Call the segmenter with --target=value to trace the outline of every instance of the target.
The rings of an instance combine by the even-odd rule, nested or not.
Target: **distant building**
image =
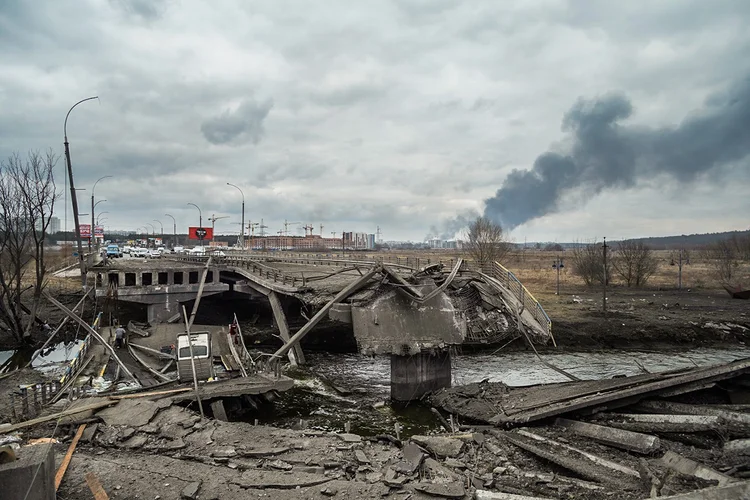
[[[50,218],[48,229],[48,233],[51,234],[57,233],[61,231],[61,227],[60,218],[54,216]]]

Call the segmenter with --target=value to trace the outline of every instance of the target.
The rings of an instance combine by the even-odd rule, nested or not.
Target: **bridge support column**
[[[391,399],[398,401],[408,401],[418,399],[426,393],[451,386],[451,361],[450,350],[441,350],[433,352],[424,351],[412,356],[391,355]]]
[[[270,302],[274,316],[275,323],[279,329],[282,340],[286,343],[288,343],[290,339],[290,334],[285,314],[280,300],[276,292],[270,291],[268,298]],[[290,362],[293,366],[301,365],[305,363],[305,360],[303,352],[299,343],[296,343],[293,348],[289,350],[288,355]]]
[[[147,321],[152,324],[157,323],[165,323],[168,319],[181,312],[180,307],[180,302],[176,300],[169,300],[166,302],[151,304],[147,304]]]

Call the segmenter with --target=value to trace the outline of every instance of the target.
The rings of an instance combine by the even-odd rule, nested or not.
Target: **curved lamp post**
[[[244,251],[245,247],[244,223],[245,219],[245,203],[243,190],[234,184],[227,182],[227,185],[234,187],[240,191],[242,198],[242,210],[241,233],[241,247]]]
[[[97,203],[95,205],[95,190],[96,186],[101,180],[113,177],[110,175],[105,175],[107,176],[100,177],[94,184],[92,188],[91,203],[91,236],[89,240],[89,249],[91,249],[91,241],[96,242],[95,232],[94,217],[94,209]]]
[[[188,202],[187,204],[196,207],[199,211],[199,228],[202,228],[202,212],[199,206],[193,203]],[[203,239],[200,240],[201,244],[201,248],[203,245]]]
[[[164,238],[163,224],[158,220],[154,219],[153,221],[159,223],[161,228],[161,234],[162,244],[164,244],[163,240]]]
[[[152,233],[155,239],[155,227],[154,225],[150,223],[146,223],[146,225],[151,226],[152,230]],[[147,249],[148,247],[148,231],[147,233]],[[155,246],[155,240],[154,242],[154,248]]]
[[[176,233],[176,221],[174,217],[170,214],[166,214],[164,215],[170,217],[173,221],[173,236],[174,234],[173,248],[178,245],[178,243]]]
[[[69,110],[66,115],[64,123],[64,145],[69,183],[70,181],[70,188],[72,205],[74,216],[79,262],[81,270],[81,275],[82,285],[85,290],[86,284],[86,273],[85,264],[83,256],[78,209],[77,197],[73,177],[69,144],[67,134],[67,120],[72,110],[78,105],[89,100],[98,99],[98,96],[95,96],[83,99],[74,104]]]
[[[101,220],[104,220],[99,218],[104,214],[108,214],[110,212],[106,211],[101,211],[96,217],[96,222],[97,226],[98,226]],[[106,219],[106,218],[107,217],[103,218]]]

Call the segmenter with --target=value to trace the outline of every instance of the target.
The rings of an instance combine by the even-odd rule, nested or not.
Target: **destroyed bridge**
[[[521,337],[529,343],[554,343],[552,324],[544,309],[512,273],[497,262],[479,271],[461,259],[438,262],[417,259],[363,260],[320,258],[307,255],[259,255],[254,253],[223,256],[173,256],[156,260],[130,259],[109,260],[88,269],[96,275],[97,297],[117,296],[117,300],[146,304],[150,323],[179,320],[181,303],[195,299],[198,293],[208,295],[231,291],[269,299],[275,323],[284,344],[274,356],[288,356],[292,365],[305,363],[299,341],[324,319],[351,325],[354,338],[361,354],[391,354],[391,391],[393,399],[410,399],[437,388],[451,386],[450,348],[466,344],[493,344]],[[304,316],[307,322],[295,332],[290,331],[282,301],[298,299],[314,315]],[[206,269],[205,283],[200,279]]]

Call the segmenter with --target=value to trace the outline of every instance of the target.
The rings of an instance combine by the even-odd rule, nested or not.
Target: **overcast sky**
[[[662,235],[747,229],[750,224],[750,2],[744,1],[468,1],[450,0],[306,1],[4,0],[0,7],[0,156],[51,147],[61,155],[56,177],[61,194],[64,190],[63,121],[71,104],[95,94],[101,99],[79,105],[67,121],[75,179],[84,213],[89,211],[92,184],[102,175],[114,176],[98,183],[95,194],[107,228],[134,229],[158,218],[171,233],[171,213],[181,232],[198,223],[198,204],[204,217],[229,216],[216,222],[217,232],[239,233],[241,195],[228,181],[244,190],[247,221],[264,220],[274,234],[285,221],[325,226],[322,233],[382,230],[383,238],[421,241],[431,230],[450,234],[468,214],[485,212],[509,228],[515,241],[558,241]]]

